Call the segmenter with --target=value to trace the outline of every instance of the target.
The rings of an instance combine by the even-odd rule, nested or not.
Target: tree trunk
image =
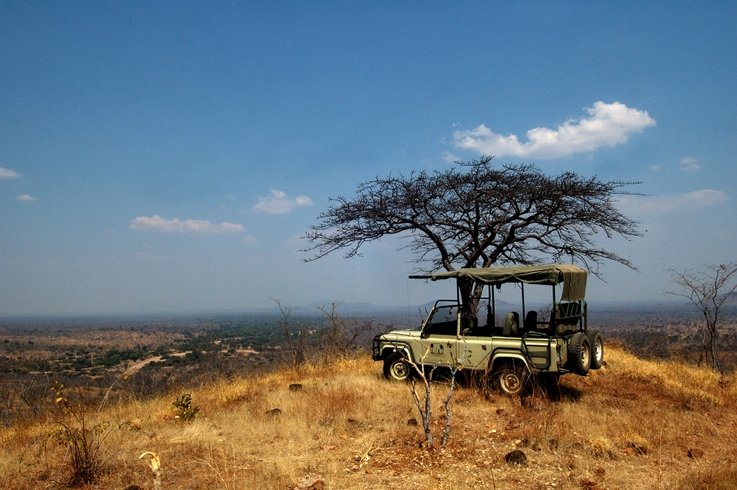
[[[461,320],[462,328],[470,328],[476,326],[478,323],[477,315],[479,302],[483,292],[483,285],[478,285],[472,280],[465,278],[458,278],[458,285],[461,301]]]

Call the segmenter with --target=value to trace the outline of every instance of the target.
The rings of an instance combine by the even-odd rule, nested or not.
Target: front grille
[[[380,360],[381,358],[380,341],[379,336],[377,336],[373,339],[372,346],[372,356],[373,360]]]

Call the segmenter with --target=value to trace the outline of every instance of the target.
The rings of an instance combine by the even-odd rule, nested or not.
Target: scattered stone
[[[416,426],[418,425],[418,421],[414,418],[411,418],[407,420],[407,425],[410,426]]]
[[[292,392],[300,391],[303,389],[303,385],[300,383],[293,383],[289,385],[289,391],[294,391]]]
[[[637,440],[629,440],[626,449],[632,449],[636,455],[646,455],[648,452],[648,448],[644,442]]]
[[[597,488],[597,482],[594,480],[588,477],[584,477],[579,480],[579,484],[581,488],[593,490],[593,489]]]
[[[325,482],[322,476],[315,474],[308,474],[305,478],[298,483],[294,490],[323,490],[325,487]]]
[[[506,463],[511,464],[515,464],[523,466],[527,465],[527,459],[526,455],[523,451],[519,450],[514,450],[505,455],[505,459]]]
[[[283,413],[281,409],[277,408],[275,408],[265,412],[265,415],[271,417],[275,417],[279,416]]]
[[[689,448],[687,452],[689,458],[694,459],[696,459],[700,458],[704,456],[704,451],[698,448]]]
[[[499,415],[503,414],[505,411],[505,409],[503,408],[497,408],[496,410],[496,414]]]

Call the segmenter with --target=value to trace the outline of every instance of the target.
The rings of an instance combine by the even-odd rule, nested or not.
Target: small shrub
[[[84,405],[72,403],[66,394],[63,385],[56,383],[51,388],[55,413],[52,424],[53,429],[50,434],[55,442],[65,449],[65,464],[69,473],[64,484],[70,486],[79,486],[93,484],[98,478],[104,468],[104,441],[116,426],[108,422],[91,423],[87,415]]]
[[[188,422],[193,421],[199,411],[199,407],[193,405],[192,398],[190,393],[184,393],[178,397],[173,403],[173,405],[176,409],[177,413],[175,414],[175,418]]]

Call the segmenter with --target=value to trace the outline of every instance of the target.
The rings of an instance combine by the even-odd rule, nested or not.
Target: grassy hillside
[[[452,401],[452,432],[446,448],[427,450],[421,428],[410,421],[419,419],[407,385],[387,382],[381,376],[381,366],[366,357],[280,370],[253,378],[237,377],[189,389],[193,405],[200,408],[190,423],[180,419],[172,403],[181,392],[148,401],[120,402],[84,413],[85,437],[96,439],[104,465],[95,488],[193,488],[253,489],[324,488],[493,488],[609,488],[735,488],[737,480],[737,383],[733,375],[724,378],[711,371],[664,361],[644,361],[616,347],[607,348],[607,366],[585,378],[567,374],[551,395],[538,390],[521,401],[459,385]],[[46,488],[60,486],[69,478],[70,442],[78,434],[82,411],[71,402],[66,417],[59,410],[66,401],[50,402],[43,420],[29,421],[0,429],[0,488]],[[448,385],[439,382],[434,385],[434,430],[439,440],[444,416],[441,404]],[[518,448],[528,457],[525,465],[505,463],[505,455]],[[138,457],[149,451],[161,460],[157,478],[149,466],[151,456]]]

